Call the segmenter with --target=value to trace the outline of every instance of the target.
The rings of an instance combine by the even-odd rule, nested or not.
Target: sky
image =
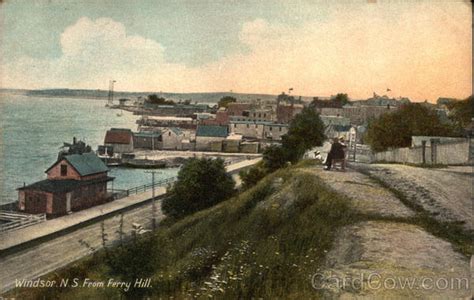
[[[471,3],[462,0],[395,1],[239,0],[30,0],[4,0],[0,5],[0,88],[64,88],[107,89],[109,80],[116,80],[115,89],[120,91],[223,92],[258,93],[277,94],[292,88],[295,95],[314,96],[328,96],[345,92],[353,99],[369,98],[374,93],[395,97],[404,96],[416,101],[435,101],[439,97],[464,98],[472,94],[472,46]]]

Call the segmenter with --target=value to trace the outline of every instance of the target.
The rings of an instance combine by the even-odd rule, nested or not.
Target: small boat
[[[131,159],[133,160],[128,160],[125,162],[123,162],[122,166],[126,167],[135,168],[164,168],[167,166],[165,161],[156,160],[140,159]]]

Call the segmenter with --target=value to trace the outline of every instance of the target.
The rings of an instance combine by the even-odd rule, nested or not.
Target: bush
[[[380,116],[379,118],[369,123],[368,129],[366,135],[365,140],[371,147],[376,152],[384,151],[392,147],[409,147],[411,144],[411,137],[415,135],[430,136],[451,136],[455,134],[454,127],[448,124],[443,124],[434,110],[417,103],[412,103],[401,107],[398,111]]]
[[[243,170],[239,172],[239,175],[243,183],[242,185],[244,189],[247,189],[253,186],[259,182],[263,177],[265,177],[268,172],[262,163],[258,163],[258,164],[254,166],[247,170]]]
[[[233,195],[235,183],[230,175],[226,173],[223,159],[219,159],[201,158],[203,159],[192,158],[185,163],[179,172],[177,182],[173,185],[169,191],[170,196],[163,200],[162,205],[162,209],[166,215],[178,218],[212,206],[228,198]]]

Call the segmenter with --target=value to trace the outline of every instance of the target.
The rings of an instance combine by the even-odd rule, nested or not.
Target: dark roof
[[[176,127],[169,127],[170,130],[177,135],[179,135],[183,133],[181,129]]]
[[[80,176],[85,176],[100,173],[106,172],[109,170],[102,160],[93,153],[86,153],[82,154],[76,154],[68,155],[64,156],[64,158],[59,160],[44,172],[47,172],[55,166],[64,159],[78,172]]]
[[[129,129],[112,128],[112,129],[106,132],[104,143],[109,144],[130,144],[132,136],[132,131]]]
[[[110,181],[114,179],[114,177],[107,177],[102,178],[90,180],[75,180],[71,179],[61,180],[56,180],[48,179],[40,181],[24,187],[18,188],[18,190],[38,190],[46,192],[55,193],[64,193],[72,191],[79,188],[79,187],[93,184],[98,183]]]
[[[228,130],[227,126],[204,125],[203,125],[199,125],[196,132],[196,136],[207,137],[227,137],[228,135]]]
[[[136,137],[147,138],[153,138],[151,137],[157,138],[162,135],[162,133],[161,131],[147,132],[143,131],[145,132],[140,132],[134,133],[135,138]]]

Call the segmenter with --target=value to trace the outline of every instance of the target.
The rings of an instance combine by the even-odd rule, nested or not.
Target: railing
[[[14,230],[22,228],[36,224],[42,222],[46,220],[46,214],[36,214],[36,215],[24,213],[9,211],[0,211],[0,220],[8,222],[0,225],[0,233],[9,230]]]
[[[150,190],[154,188],[152,187],[157,187],[165,185],[176,181],[178,177],[170,177],[165,179],[157,181],[154,183],[142,185],[130,189],[124,190],[114,190],[112,191],[114,195],[114,199],[120,199],[135,194],[139,194]]]

